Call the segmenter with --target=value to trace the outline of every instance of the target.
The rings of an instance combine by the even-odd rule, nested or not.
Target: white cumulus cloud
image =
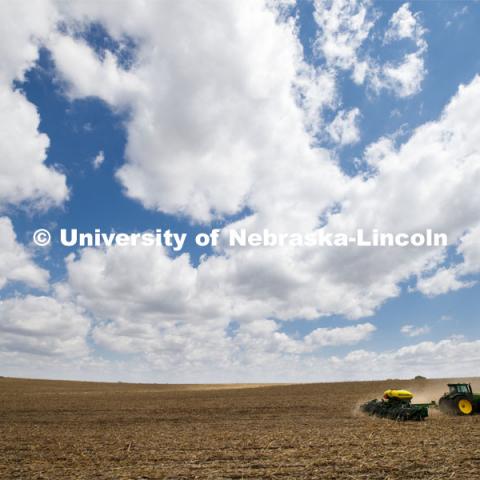
[[[30,253],[24,246],[17,242],[16,236],[11,221],[8,217],[0,217],[0,289],[4,287],[8,281],[15,281],[22,282],[32,287],[44,289],[48,289],[49,272],[36,265]]]
[[[40,118],[35,107],[29,102],[21,91],[12,89],[12,81],[23,79],[25,71],[29,69],[38,57],[38,50],[41,43],[50,33],[57,16],[55,9],[47,1],[27,2],[22,0],[17,2],[0,2],[0,15],[2,19],[0,23],[0,204],[0,211],[9,205],[27,202],[36,209],[43,209],[53,205],[61,204],[68,196],[65,177],[54,169],[45,165],[49,138],[38,130]]]
[[[372,3],[368,0],[315,0],[314,4],[315,10],[314,16],[319,29],[315,43],[316,51],[323,56],[328,64],[344,70],[354,68],[358,61],[358,51],[367,37],[376,20],[370,9]]]
[[[430,332],[431,328],[427,325],[423,326],[416,326],[408,324],[407,325],[403,325],[400,330],[403,334],[409,337],[414,337],[424,335]]]
[[[260,208],[267,203],[304,204],[305,189],[311,192],[318,211],[327,206],[332,192],[342,188],[342,174],[330,163],[326,153],[311,149],[312,138],[305,130],[305,122],[315,132],[322,106],[332,103],[335,91],[332,75],[305,65],[302,50],[293,20],[280,21],[272,10],[259,1],[225,2],[209,0],[196,13],[182,4],[160,2],[140,4],[125,1],[116,10],[97,2],[85,2],[65,7],[67,14],[78,20],[102,22],[112,36],[121,40],[125,35],[139,40],[136,59],[127,71],[107,52],[103,61],[81,40],[59,34],[50,45],[58,71],[69,84],[69,94],[74,97],[98,96],[115,108],[128,107],[131,113],[128,123],[127,162],[117,173],[129,196],[142,202],[145,207],[175,214],[185,214],[198,221],[208,221],[215,217],[237,213],[245,207]],[[286,186],[280,196],[277,188],[279,184]]]
[[[92,162],[93,167],[94,169],[98,169],[103,163],[105,159],[105,156],[103,151],[99,151],[97,155],[94,158]]]
[[[327,130],[333,141],[341,145],[346,145],[358,142],[360,138],[360,132],[358,126],[358,119],[361,113],[357,107],[347,112],[343,110],[339,111],[333,121],[328,125]]]
[[[419,42],[424,32],[424,30],[418,19],[418,14],[414,14],[411,12],[409,3],[405,3],[393,14],[389,21],[389,28],[384,36],[387,41],[409,38]]]
[[[29,296],[14,298],[0,301],[0,352],[20,352],[26,355],[59,356],[72,357],[85,356],[88,352],[86,341],[86,336],[89,326],[89,321],[75,305],[59,302],[53,298],[44,296]]]

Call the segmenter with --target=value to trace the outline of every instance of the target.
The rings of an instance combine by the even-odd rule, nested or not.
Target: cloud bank
[[[430,358],[433,366],[443,351],[451,356],[457,339],[422,343],[391,353],[356,350],[340,358],[327,353],[330,347],[367,343],[380,327],[364,320],[388,300],[399,295],[407,282],[429,297],[472,285],[470,276],[480,271],[478,258],[479,148],[480,78],[461,86],[437,119],[419,126],[401,143],[386,135],[366,147],[362,160],[366,168],[348,176],[338,162],[336,148],[360,142],[363,118],[360,107],[344,108],[337,79],[347,71],[355,85],[363,85],[367,93],[386,94],[405,99],[420,92],[426,72],[427,34],[421,16],[404,3],[390,18],[382,37],[384,44],[408,41],[408,51],[398,60],[382,60],[365,49],[380,15],[369,1],[340,0],[315,2],[314,63],[306,61],[295,18],[276,3],[205,1],[200,10],[181,2],[104,2],[43,2],[28,7],[26,2],[3,4],[6,26],[17,24],[21,27],[3,31],[0,55],[2,95],[0,154],[0,207],[29,204],[31,209],[45,209],[65,203],[69,195],[64,175],[45,163],[50,139],[39,131],[39,114],[15,83],[35,64],[40,46],[50,50],[64,95],[72,101],[92,97],[102,100],[115,112],[127,112],[125,162],[115,174],[126,195],[146,208],[207,225],[216,220],[229,227],[282,232],[353,231],[359,228],[411,233],[427,227],[448,234],[451,248],[462,260],[446,266],[447,249],[349,249],[345,251],[301,248],[239,249],[223,246],[194,265],[187,252],[175,257],[168,250],[148,247],[84,249],[66,258],[67,276],[56,285],[48,285],[48,273],[35,264],[28,249],[17,242],[10,219],[1,218],[0,287],[14,281],[51,291],[49,296],[26,295],[5,299],[0,310],[0,329],[6,333],[1,349],[7,355],[27,349],[33,355],[81,356],[91,369],[87,336],[96,346],[165,373],[175,368],[186,378],[218,368],[222,376],[252,369],[251,380],[268,365],[271,379],[301,371],[304,379],[316,371],[349,376],[344,365],[357,365],[359,358],[375,372],[383,364],[387,372],[406,361],[407,353],[416,359]],[[126,64],[116,50],[95,51],[85,34],[91,24],[100,24],[122,49],[133,48],[132,61]],[[286,331],[288,323],[328,318],[336,314],[355,322],[337,327],[313,328],[302,337]],[[465,340],[465,347],[472,350],[476,343]],[[103,155],[94,161],[94,168],[101,166]],[[231,214],[241,218],[229,224]]]

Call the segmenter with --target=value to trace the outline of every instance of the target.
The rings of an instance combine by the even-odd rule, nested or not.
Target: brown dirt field
[[[361,401],[381,396],[384,389],[394,387],[410,388],[422,400],[438,399],[447,380],[366,382],[263,386],[248,385],[236,386],[143,385],[24,380],[0,378],[0,478],[5,480],[22,479],[109,479],[276,479],[459,479],[472,480],[480,478],[480,415],[471,417],[447,417],[437,412],[424,422],[401,423],[364,416],[355,409]],[[480,382],[476,379],[473,383],[479,392]]]

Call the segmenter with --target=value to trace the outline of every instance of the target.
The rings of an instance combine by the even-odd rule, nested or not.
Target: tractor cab
[[[464,394],[471,395],[472,391],[471,384],[463,383],[459,383],[455,384],[448,384],[450,394]]]

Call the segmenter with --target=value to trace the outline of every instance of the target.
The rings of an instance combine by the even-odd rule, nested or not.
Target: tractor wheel
[[[461,415],[468,415],[472,414],[473,410],[473,406],[471,401],[464,397],[463,397],[456,399],[457,414]]]

